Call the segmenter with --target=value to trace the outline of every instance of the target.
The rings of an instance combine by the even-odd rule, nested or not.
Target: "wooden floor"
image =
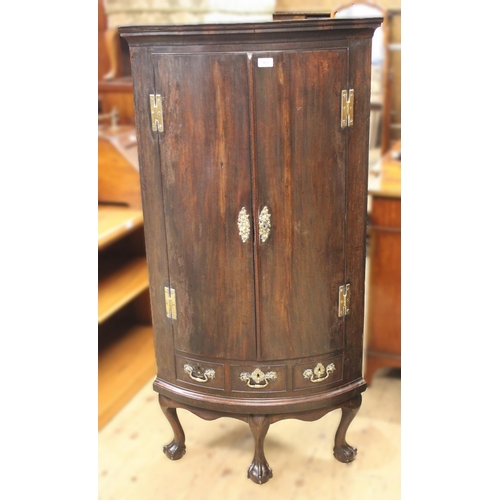
[[[186,436],[187,453],[180,461],[169,461],[162,452],[162,446],[171,440],[173,435],[170,426],[160,410],[156,394],[152,389],[152,378],[99,433],[99,500],[163,500],[167,499],[240,500],[295,499],[400,500],[400,465],[401,439],[400,398],[401,383],[399,370],[380,370],[363,396],[363,403],[347,434],[347,441],[358,448],[358,457],[350,464],[343,464],[335,460],[332,455],[333,437],[340,419],[339,409],[314,422],[287,420],[271,425],[265,441],[265,453],[274,475],[268,483],[258,486],[246,478],[246,471],[253,457],[253,439],[247,423],[228,418],[212,421],[205,421],[183,410],[178,411]]]

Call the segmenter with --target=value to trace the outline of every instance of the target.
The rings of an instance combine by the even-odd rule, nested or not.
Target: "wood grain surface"
[[[270,414],[318,411],[358,397],[365,387],[362,376],[367,179],[371,53],[371,36],[381,20],[319,19],[261,23],[184,26],[132,26],[119,28],[131,48],[147,249],[158,372],[154,387],[162,396],[209,411],[252,413],[264,410]],[[315,366],[341,355],[341,373],[306,390],[296,382],[296,366]],[[186,357],[223,371],[217,385],[185,378],[175,361]],[[343,130],[340,123],[341,91],[354,88],[354,125]],[[151,130],[150,94],[162,99],[164,131]],[[277,373],[260,386],[240,389],[243,369],[251,373]],[[347,282],[351,287],[350,315],[338,318],[338,288]],[[165,318],[164,286],[176,289],[178,319]],[[252,237],[242,242],[237,222],[242,207],[248,212]],[[271,214],[271,229],[267,241],[260,239],[259,218],[265,206]]]
[[[271,234],[266,242],[256,242],[259,259],[258,284],[260,291],[260,337],[259,353],[262,359],[285,359],[311,356],[343,348],[343,320],[339,318],[334,306],[338,300],[338,287],[344,284],[345,169],[346,151],[343,131],[339,125],[341,89],[347,86],[347,51],[343,49],[334,50],[271,52],[258,53],[253,60],[256,146],[257,212],[267,206],[271,214]],[[273,68],[259,67],[259,58],[272,58]]]
[[[255,312],[252,237],[244,243],[240,237],[237,223],[240,210],[244,208],[251,214],[251,194],[247,54],[187,54],[174,56],[157,56],[154,61],[155,69],[156,92],[164,96],[166,128],[159,141],[162,169],[168,261],[171,287],[175,289],[180,315],[173,325],[176,350],[214,357],[244,359],[255,359]]]

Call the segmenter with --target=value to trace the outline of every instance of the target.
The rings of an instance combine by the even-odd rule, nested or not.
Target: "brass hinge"
[[[354,90],[350,88],[349,93],[349,97],[347,97],[347,90],[342,90],[341,103],[341,128],[349,127],[353,125],[354,113],[353,106],[354,108]]]
[[[349,309],[350,301],[350,284],[346,284],[345,286],[339,286],[339,303],[338,316],[341,317],[348,315],[350,311]]]
[[[165,293],[166,315],[167,317],[173,319],[177,319],[176,298],[175,289],[165,287]]]
[[[151,116],[152,130],[154,131],[158,130],[159,132],[163,132],[163,123],[162,100],[162,96],[158,94],[154,95],[150,93],[150,102]]]

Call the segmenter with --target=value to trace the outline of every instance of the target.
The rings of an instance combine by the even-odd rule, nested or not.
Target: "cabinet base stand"
[[[283,419],[292,418],[307,421],[313,421],[338,408],[342,408],[342,416],[335,437],[333,454],[336,459],[343,463],[350,463],[356,458],[357,450],[346,442],[346,433],[361,405],[362,399],[361,394],[328,408],[323,408],[305,412],[262,415],[249,415],[219,412],[197,408],[170,399],[160,394],[159,399],[160,406],[171,426],[174,434],[172,442],[164,446],[163,450],[166,456],[172,460],[179,460],[186,453],[185,435],[177,415],[177,408],[185,409],[206,420],[213,420],[223,417],[237,418],[248,423],[254,438],[255,449],[253,460],[247,472],[247,477],[257,484],[263,484],[273,477],[273,473],[266,459],[264,452],[264,441],[271,424]]]

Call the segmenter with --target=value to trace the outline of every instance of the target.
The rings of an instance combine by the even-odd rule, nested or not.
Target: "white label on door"
[[[273,67],[273,58],[258,58],[258,67]]]

